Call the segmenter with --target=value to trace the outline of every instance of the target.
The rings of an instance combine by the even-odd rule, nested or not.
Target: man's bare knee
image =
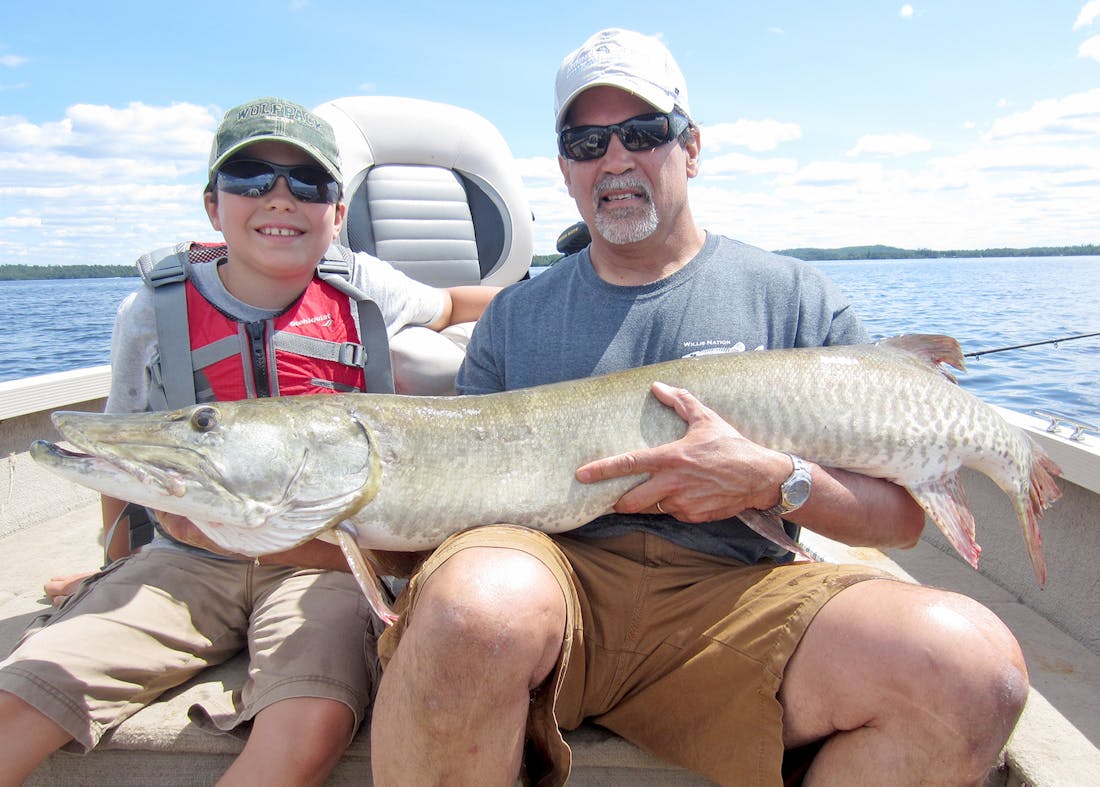
[[[410,632],[415,626],[421,636],[427,635],[437,646],[451,653],[462,652],[469,658],[507,661],[516,665],[525,665],[539,680],[553,667],[560,649],[566,618],[564,597],[554,576],[539,560],[516,550],[489,548],[473,548],[457,553],[436,570],[421,591],[414,614],[410,618]]]
[[[857,584],[840,593],[820,611],[791,660],[779,695],[785,709],[784,736],[788,745],[799,745],[815,738],[831,738],[815,766],[822,778],[830,763],[852,762],[851,757],[886,768],[901,762],[915,763],[930,773],[943,771],[945,783],[979,783],[1009,736],[1025,703],[1028,689],[1026,666],[1015,638],[995,615],[977,602],[960,595],[902,583],[874,581]]]
[[[1026,703],[1029,683],[1026,665],[1017,641],[1005,625],[989,610],[977,602],[965,597],[951,595],[940,606],[932,608],[932,614],[944,616],[939,634],[942,639],[938,653],[944,653],[943,662],[935,672],[943,676],[934,694],[945,709],[944,714],[955,720],[954,740],[960,747],[958,754],[960,766],[979,782],[1008,739]]]

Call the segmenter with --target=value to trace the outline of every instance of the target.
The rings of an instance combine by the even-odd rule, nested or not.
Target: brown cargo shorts
[[[431,573],[455,553],[474,546],[517,549],[538,558],[557,579],[567,603],[567,621],[562,652],[553,674],[533,695],[527,726],[526,780],[537,785],[564,784],[569,772],[571,754],[558,729],[572,730],[589,719],[659,757],[723,783],[774,785],[782,783],[782,710],[777,695],[785,667],[814,616],[830,598],[856,582],[889,576],[862,566],[799,562],[780,565],[770,562],[747,566],[735,560],[702,554],[644,532],[604,539],[555,536],[511,525],[475,528],[452,536],[426,560],[396,604],[401,618],[378,642],[383,669],[396,648],[407,621],[414,614],[419,591]]]
[[[346,573],[211,559],[170,548],[148,549],[116,563],[83,584],[59,610],[49,612],[33,622],[10,657],[0,663],[0,688],[15,694],[63,727],[75,739],[65,748],[82,753],[93,747],[103,734],[158,697],[208,667],[226,661],[246,647],[251,655],[246,683],[205,698],[189,712],[193,720],[228,732],[275,702],[298,697],[322,697],[343,702],[355,713],[356,725],[365,717],[371,700],[375,656],[372,614],[354,579]]]

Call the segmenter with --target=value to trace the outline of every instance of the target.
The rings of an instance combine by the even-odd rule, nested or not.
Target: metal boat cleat
[[[1100,433],[1100,428],[1090,423],[1081,421],[1070,416],[1051,410],[1034,410],[1033,414],[1038,417],[1048,419],[1050,422],[1046,428],[1047,433],[1061,434],[1061,428],[1063,424],[1074,429],[1067,439],[1081,442],[1085,439],[1085,432]]]

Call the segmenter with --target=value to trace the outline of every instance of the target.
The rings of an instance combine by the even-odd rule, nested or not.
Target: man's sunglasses
[[[283,177],[294,197],[301,202],[335,204],[339,202],[341,195],[340,184],[322,167],[310,165],[282,166],[267,161],[242,159],[230,161],[222,165],[216,176],[216,186],[218,190],[234,195],[257,198],[271,191],[279,177]]]
[[[603,126],[580,126],[563,129],[558,136],[559,151],[564,158],[576,161],[596,160],[606,154],[612,134],[617,134],[625,149],[634,152],[647,151],[668,143],[680,135],[691,124],[687,118],[677,113],[650,113],[633,117],[618,124]]]

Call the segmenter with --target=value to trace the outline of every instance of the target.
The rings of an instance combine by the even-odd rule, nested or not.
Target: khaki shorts
[[[553,676],[534,694],[528,720],[525,776],[532,784],[564,784],[569,772],[570,753],[558,729],[574,729],[587,719],[609,729],[655,755],[725,784],[773,785],[782,783],[782,711],[777,695],[786,665],[813,617],[830,598],[855,583],[888,575],[865,567],[810,563],[744,565],[734,560],[704,555],[643,532],[607,539],[581,539],[507,526],[476,528],[450,537],[424,564],[396,603],[401,619],[378,641],[383,668],[397,646],[424,582],[447,558],[468,547],[516,548],[539,559],[556,578],[567,601],[567,626],[562,653]]]
[[[252,655],[244,690],[215,697],[192,710],[192,718],[229,731],[279,700],[303,697],[327,698],[346,703],[360,723],[371,700],[374,651],[370,610],[350,574],[211,559],[168,548],[149,549],[114,564],[90,579],[58,610],[35,620],[11,655],[0,664],[0,688],[22,698],[64,728],[75,740],[65,748],[87,752],[109,730],[174,686],[179,685],[206,667],[224,662],[246,647]]]

